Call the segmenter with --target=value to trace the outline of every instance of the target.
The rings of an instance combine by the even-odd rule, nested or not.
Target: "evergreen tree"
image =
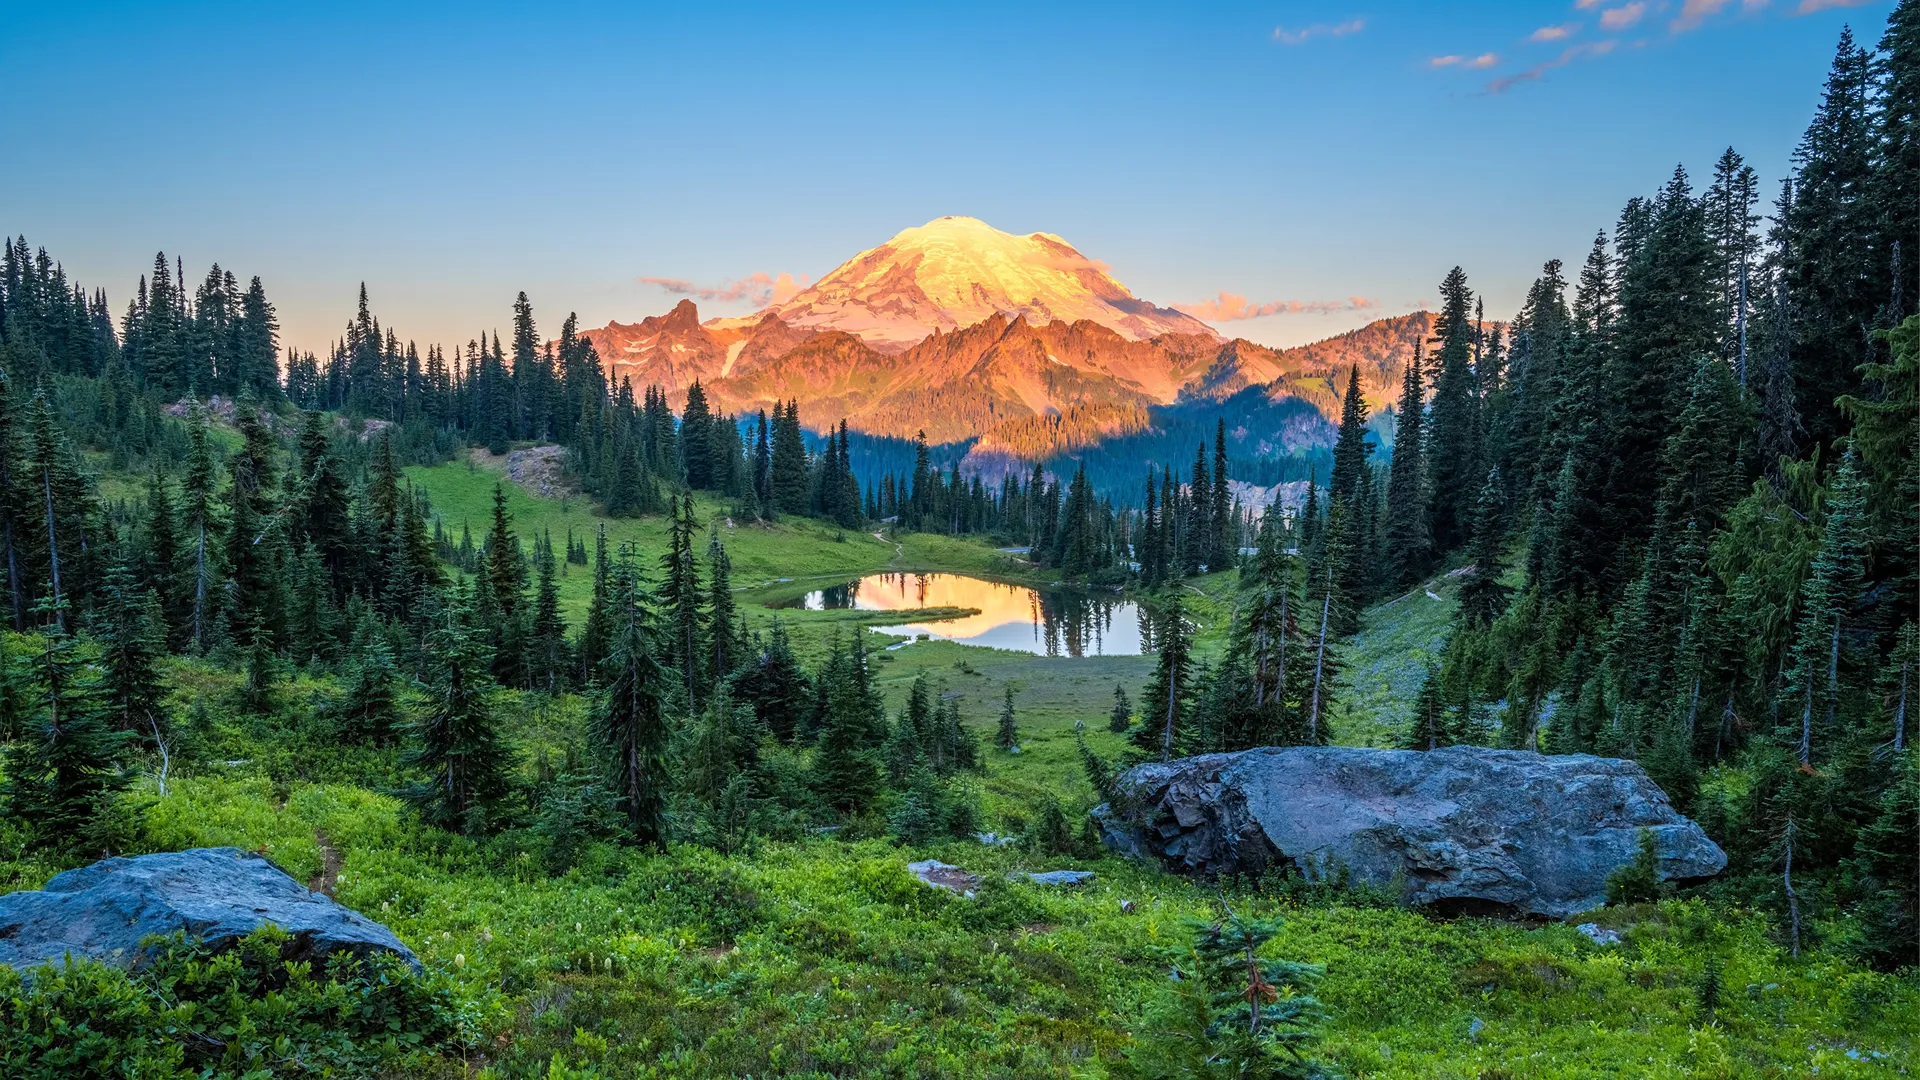
[[[1428,467],[1429,525],[1433,548],[1438,555],[1450,552],[1467,540],[1472,520],[1472,492],[1478,489],[1475,482],[1483,475],[1479,450],[1479,390],[1472,364],[1475,329],[1470,316],[1472,297],[1464,271],[1455,266],[1440,284],[1441,308],[1435,323],[1436,368],[1424,456]]]
[[[1420,345],[1417,341],[1404,373],[1402,391],[1397,408],[1395,434],[1386,496],[1388,513],[1385,546],[1387,565],[1382,575],[1388,588],[1397,591],[1413,587],[1426,573],[1430,540],[1426,516],[1428,497],[1423,485],[1427,468],[1424,456],[1424,377]]]
[[[818,744],[813,757],[811,783],[815,794],[828,806],[845,814],[856,814],[867,808],[880,787],[879,765],[876,761],[875,723],[884,728],[884,715],[875,716],[877,705],[865,681],[863,657],[843,653],[838,663],[831,663],[820,675],[819,684],[824,713],[820,721]]]
[[[137,586],[132,567],[121,561],[108,570],[103,586],[100,606],[93,616],[93,634],[100,644],[100,658],[103,671],[103,705],[114,729],[143,738],[151,735],[156,745],[163,742],[161,723],[165,712],[161,704],[164,693],[158,669],[159,658],[164,652],[164,626],[157,597],[151,589]]]
[[[1155,671],[1141,697],[1142,726],[1134,732],[1133,742],[1142,751],[1162,761],[1170,760],[1179,742],[1193,687],[1192,636],[1180,598],[1175,594],[1162,607],[1154,621]]]
[[[515,753],[502,729],[493,701],[498,686],[487,673],[483,649],[465,627],[449,626],[437,631],[428,654],[435,664],[428,709],[414,725],[411,745],[401,759],[404,766],[426,776],[406,791],[405,797],[430,825],[471,836],[486,833],[499,824],[506,799],[511,795]]]
[[[108,801],[127,784],[124,760],[132,734],[114,729],[102,704],[102,689],[75,640],[55,621],[41,630],[38,650],[31,660],[34,705],[25,738],[8,745],[5,755],[4,783],[0,788],[9,816],[26,824],[39,837],[52,844],[70,844],[91,834]]]
[[[1823,737],[1832,732],[1841,694],[1841,663],[1847,618],[1852,612],[1861,587],[1868,544],[1865,492],[1853,448],[1846,447],[1827,496],[1827,513],[1818,550],[1799,592],[1799,617],[1795,629],[1780,712],[1796,721],[1788,731],[1800,764],[1811,768],[1816,749],[1816,732]]]
[[[1205,568],[1211,570],[1221,568],[1204,566],[1209,553],[1212,528],[1210,515],[1211,503],[1206,493],[1210,491],[1204,442],[1198,448],[1187,494],[1186,511],[1183,530],[1186,541],[1182,549],[1182,571],[1185,576],[1197,576]]]
[[[782,742],[791,742],[795,735],[796,720],[810,709],[813,696],[810,681],[792,651],[783,622],[775,619],[765,639],[759,642],[735,678],[734,692],[738,699],[752,707],[759,718]]]
[[[1474,528],[1469,554],[1473,561],[1460,590],[1458,618],[1462,627],[1470,631],[1485,629],[1506,610],[1508,587],[1500,582],[1504,529],[1502,490],[1497,469],[1490,472],[1481,487],[1477,501]]]
[[[740,616],[732,595],[730,579],[730,560],[725,547],[721,542],[717,523],[710,523],[707,551],[709,572],[706,640],[709,646],[709,673],[716,684],[730,677],[738,666],[745,644],[738,629]]]
[[[396,675],[390,649],[378,635],[370,635],[358,652],[344,696],[334,714],[336,733],[345,740],[383,746],[390,744],[396,734],[399,705],[395,684]]]
[[[1131,726],[1133,707],[1123,687],[1116,683],[1114,690],[1114,703],[1110,711],[1108,727],[1109,731],[1117,733],[1125,733]]]
[[[803,515],[808,512],[807,456],[801,433],[797,403],[790,400],[783,414],[776,408],[773,441],[769,462],[772,499],[770,504],[781,514]]]
[[[330,587],[337,601],[346,594],[355,562],[352,539],[348,530],[349,500],[347,485],[329,448],[322,413],[305,413],[299,443],[299,480],[290,494],[299,500],[296,534],[314,549],[327,573]],[[390,440],[383,440],[382,451],[388,461],[391,457]]]
[[[1224,419],[1217,419],[1214,445],[1210,514],[1211,528],[1209,566],[1222,570],[1231,566],[1238,555],[1233,516],[1234,506],[1229,482]]]
[[[657,659],[652,625],[654,616],[645,600],[636,566],[624,559],[614,571],[610,587],[612,633],[611,652],[606,663],[604,687],[594,707],[592,731],[608,770],[633,843],[656,847],[664,845],[666,797],[670,784],[666,754],[670,737],[665,700],[671,676]]]
[[[531,685],[550,694],[558,691],[571,665],[566,640],[566,625],[560,610],[554,558],[550,538],[543,537],[535,552],[536,588],[528,635],[529,672]]]
[[[185,639],[196,650],[204,650],[211,625],[216,552],[213,514],[215,473],[207,443],[208,435],[205,411],[195,402],[188,427],[188,452],[183,480],[180,535],[184,541],[181,575],[185,582],[184,592],[190,597]]]
[[[1019,738],[1013,701],[1013,691],[1010,685],[1005,688],[1004,702],[996,731],[995,744],[997,748],[1006,753],[1015,753],[1019,747]]]
[[[662,581],[660,597],[665,623],[662,658],[677,674],[684,699],[690,705],[701,699],[706,654],[703,643],[700,608],[703,597],[693,547],[693,537],[697,527],[692,515],[692,501],[690,497],[670,499],[669,550],[662,560]]]
[[[1227,907],[1221,919],[1210,924],[1191,920],[1193,943],[1184,953],[1176,953],[1175,974],[1162,1000],[1153,1007],[1141,1037],[1130,1054],[1129,1065],[1137,1075],[1155,1077],[1228,1077],[1267,1080],[1331,1080],[1335,1073],[1309,1055],[1326,1011],[1311,991],[1324,971],[1317,965],[1267,959],[1259,955],[1281,928],[1279,920],[1244,920]]]

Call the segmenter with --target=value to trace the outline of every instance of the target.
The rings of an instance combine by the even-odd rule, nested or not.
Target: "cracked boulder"
[[[1607,877],[1633,859],[1643,828],[1656,839],[1661,878],[1682,884],[1712,877],[1726,866],[1726,857],[1697,824],[1679,813],[1637,763],[1621,759],[1459,747],[1424,752],[1340,747],[1263,748],[1139,765],[1118,777],[1116,799],[1094,811],[1109,847],[1192,875],[1255,874],[1278,868],[1392,890],[1408,903],[1450,913],[1561,918],[1603,905]]]

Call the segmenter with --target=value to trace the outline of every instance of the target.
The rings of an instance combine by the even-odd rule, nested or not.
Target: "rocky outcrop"
[[[1110,847],[1192,874],[1259,873],[1280,862],[1309,875],[1343,871],[1352,882],[1402,890],[1407,902],[1450,912],[1562,917],[1601,906],[1607,877],[1633,858],[1642,828],[1655,836],[1662,878],[1682,882],[1710,877],[1725,868],[1726,856],[1695,823],[1681,815],[1635,762],[1617,759],[1457,747],[1426,752],[1334,747],[1260,748],[1137,766],[1119,777],[1116,799],[1095,811]]]
[[[0,895],[0,963],[19,968],[60,961],[64,956],[84,957],[120,967],[139,967],[149,953],[140,944],[145,937],[184,931],[219,948],[271,922],[292,934],[283,955],[290,960],[320,961],[341,951],[359,956],[390,951],[418,969],[413,953],[386,927],[309,890],[265,857],[233,848],[205,848],[107,860],[54,876],[43,890]]]

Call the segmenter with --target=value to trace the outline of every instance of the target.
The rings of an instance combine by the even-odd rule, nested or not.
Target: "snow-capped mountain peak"
[[[900,232],[885,243],[860,253],[794,296],[767,309],[795,328],[848,331],[882,352],[901,352],[931,335],[975,325],[996,314],[1025,318],[1031,325],[1088,320],[1107,327],[1129,340],[1143,340],[1171,332],[1219,337],[1210,327],[1186,314],[1136,298],[1099,263],[1084,256],[1064,239],[1044,232],[1020,236],[1001,231],[974,217],[948,216]]]

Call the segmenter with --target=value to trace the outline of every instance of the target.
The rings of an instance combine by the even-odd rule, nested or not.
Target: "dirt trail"
[[[308,889],[332,898],[336,883],[343,865],[344,858],[323,830],[316,830],[314,836],[322,856],[322,868],[308,883]]]

